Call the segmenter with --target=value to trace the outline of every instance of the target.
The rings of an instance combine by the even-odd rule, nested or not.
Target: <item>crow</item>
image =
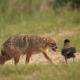
[[[61,51],[61,53],[64,57],[67,64],[67,59],[72,58],[73,58],[73,62],[75,57],[77,56],[75,56],[76,50],[77,49],[73,46],[71,44],[69,39],[65,39],[64,41],[64,45]]]

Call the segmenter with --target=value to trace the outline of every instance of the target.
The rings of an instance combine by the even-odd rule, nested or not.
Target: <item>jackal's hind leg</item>
[[[7,61],[11,59],[11,57],[8,53],[7,55],[7,51],[1,51],[0,60],[0,64],[3,64]]]

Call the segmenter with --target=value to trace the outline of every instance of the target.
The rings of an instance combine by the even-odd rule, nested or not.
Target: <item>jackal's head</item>
[[[48,38],[48,44],[50,48],[54,51],[56,51],[57,47],[56,42],[53,38]]]

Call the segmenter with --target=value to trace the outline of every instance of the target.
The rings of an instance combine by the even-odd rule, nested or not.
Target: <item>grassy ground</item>
[[[40,64],[36,65],[16,65],[18,66],[12,65],[6,65],[0,66],[0,80],[79,80],[80,78],[80,67],[79,69],[80,65],[80,61],[79,63],[75,63],[65,64],[61,64],[55,65],[57,64],[40,65],[42,64],[38,65]]]

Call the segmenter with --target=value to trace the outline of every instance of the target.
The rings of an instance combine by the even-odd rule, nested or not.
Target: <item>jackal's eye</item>
[[[51,46],[56,46],[56,43],[50,43]]]

